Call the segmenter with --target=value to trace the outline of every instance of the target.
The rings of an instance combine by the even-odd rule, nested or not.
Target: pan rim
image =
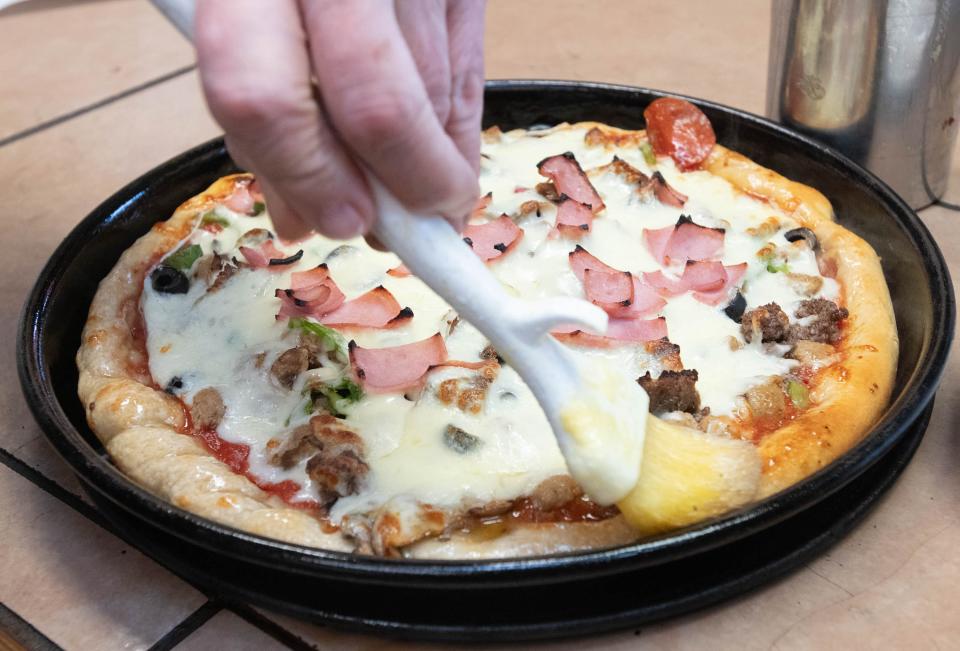
[[[403,578],[413,581],[463,581],[472,584],[487,578],[528,583],[570,580],[570,572],[598,575],[654,565],[711,549],[774,524],[819,501],[858,476],[890,450],[933,397],[942,374],[956,323],[952,286],[944,258],[928,230],[911,209],[877,177],[829,147],[761,117],[709,101],[651,89],[606,83],[553,80],[512,79],[487,81],[487,91],[504,94],[542,90],[636,95],[640,99],[667,95],[679,97],[782,136],[825,157],[845,169],[884,204],[922,256],[933,300],[934,334],[900,392],[881,419],[861,441],[839,459],[784,491],[720,519],[616,548],[510,559],[460,560],[379,559],[287,543],[244,532],[195,515],[157,498],[132,482],[87,443],[65,414],[45,366],[42,345],[45,309],[56,292],[61,270],[89,237],[93,237],[145,193],[145,187],[187,167],[226,156],[221,137],[191,149],[147,172],[108,198],[77,225],[50,256],[23,308],[17,340],[18,374],[27,403],[45,435],[85,483],[135,515],[211,549],[249,560],[262,557],[265,564],[284,563],[287,570],[309,574],[328,573],[374,583],[390,582]],[[189,524],[193,535],[186,537],[177,525]],[[221,546],[225,535],[235,548]]]

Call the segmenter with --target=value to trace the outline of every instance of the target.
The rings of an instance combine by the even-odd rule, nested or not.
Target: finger
[[[449,47],[447,32],[447,4],[445,0],[418,0],[414,2],[399,0],[395,5],[398,25],[416,66],[439,123],[445,125],[449,116],[451,100]]]
[[[310,63],[302,23],[294,0],[274,1],[265,12],[261,0],[203,0],[197,5],[196,40],[201,78],[210,108],[230,138],[231,151],[244,160],[256,175],[266,181],[271,208],[285,232],[293,232],[296,219],[307,220],[325,235],[342,239],[366,231],[374,218],[373,206],[360,171],[337,140],[321,114],[311,86]]]
[[[351,150],[361,158],[403,204],[416,211],[440,213],[458,224],[468,212],[478,193],[477,180],[472,168],[445,132],[434,113],[422,81],[395,19],[392,3],[387,0],[353,0],[343,3],[332,0],[303,2],[304,17],[311,39],[311,53],[325,108],[336,130]],[[352,38],[342,38],[348,32]]]
[[[377,237],[371,234],[365,236],[366,243],[372,248],[378,251],[384,252],[389,251],[389,248],[384,245]]]
[[[309,233],[311,229],[297,213],[292,210],[279,194],[274,190],[271,183],[267,177],[262,175],[256,175],[257,183],[264,195],[270,218],[278,235],[284,240],[294,240],[299,239]],[[243,152],[233,141],[229,134],[225,139],[226,146],[233,160],[240,169],[251,170],[252,165]]]
[[[474,172],[478,174],[480,166],[481,124],[483,105],[484,64],[483,47],[485,0],[449,0],[447,16],[451,86],[450,114],[445,124],[445,129],[466,160],[473,166]]]

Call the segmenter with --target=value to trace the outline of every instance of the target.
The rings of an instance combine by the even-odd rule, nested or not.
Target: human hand
[[[203,88],[212,113],[225,130],[227,145],[237,163],[256,174],[280,237],[297,240],[313,228],[330,237],[345,238],[368,232],[376,220],[375,206],[360,166],[366,165],[406,207],[414,211],[443,215],[460,231],[477,198],[483,83],[483,0],[274,0],[200,0],[197,4],[195,38]]]

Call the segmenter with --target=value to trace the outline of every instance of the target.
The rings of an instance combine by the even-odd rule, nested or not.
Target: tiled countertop
[[[200,96],[190,46],[143,0],[32,0],[0,12],[0,195],[3,199],[3,255],[0,259],[0,419],[0,649],[26,647],[81,649],[146,648],[168,649],[409,648],[413,645],[336,631],[247,608],[225,606],[111,535],[67,469],[43,439],[22,398],[15,374],[14,336],[21,303],[47,256],[80,218],[123,184],[177,153],[218,134]],[[960,359],[952,355],[927,434],[910,467],[880,504],[852,534],[814,561],[777,582],[713,608],[643,628],[546,646],[558,649],[960,648],[960,434]],[[769,8],[765,0],[659,2],[623,0],[519,2],[492,0],[488,9],[487,74],[489,78],[538,77],[611,81],[672,90],[763,113]],[[960,261],[960,213],[934,206],[919,213],[941,245],[955,279]],[[948,200],[960,204],[960,154],[956,155]]]

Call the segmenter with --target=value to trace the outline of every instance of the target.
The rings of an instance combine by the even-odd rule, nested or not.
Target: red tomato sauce
[[[229,466],[232,470],[245,476],[258,486],[261,490],[278,496],[291,506],[308,510],[319,509],[321,504],[314,500],[293,500],[301,489],[301,485],[291,480],[284,480],[280,482],[269,482],[261,479],[249,471],[249,457],[250,449],[248,445],[229,442],[221,438],[215,430],[209,429],[201,429],[194,433],[215,458]]]

